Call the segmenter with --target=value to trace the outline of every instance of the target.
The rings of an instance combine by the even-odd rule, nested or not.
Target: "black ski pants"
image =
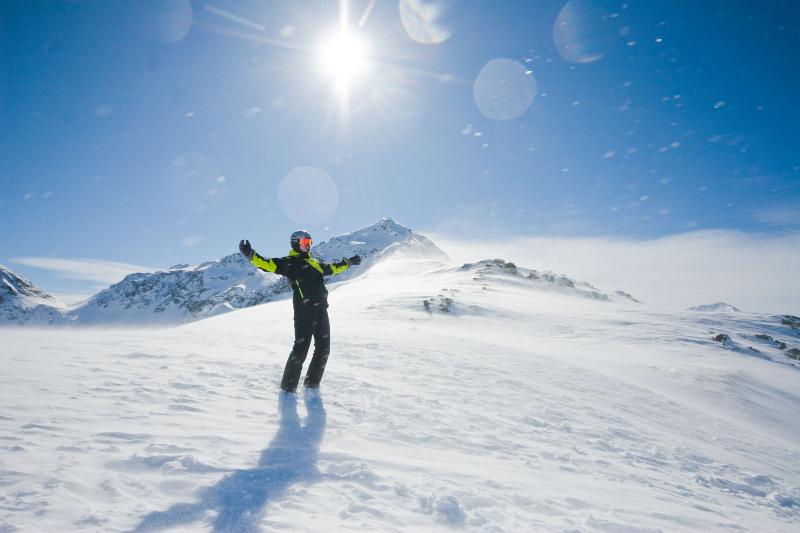
[[[318,305],[310,305],[302,307],[295,307],[294,316],[295,339],[291,353],[286,363],[281,384],[281,388],[286,391],[295,391],[298,385],[303,366],[313,337],[315,348],[304,381],[305,387],[318,387],[322,378],[330,351],[330,326],[328,314],[325,302]]]

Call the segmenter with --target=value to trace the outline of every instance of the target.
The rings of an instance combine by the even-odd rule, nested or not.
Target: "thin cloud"
[[[800,226],[800,205],[784,205],[775,207],[762,209],[755,212],[755,217],[759,222],[775,226]]]
[[[471,262],[488,258],[502,258],[524,267],[555,271],[579,280],[588,282],[605,291],[621,289],[654,306],[672,310],[721,301],[733,304],[745,311],[800,314],[800,288],[796,273],[800,271],[800,232],[774,236],[757,235],[731,231],[696,231],[657,239],[637,240],[610,237],[584,238],[532,237],[510,238],[494,241],[465,241],[441,235],[426,234],[458,263]]]
[[[129,274],[143,272],[153,272],[160,269],[145,266],[109,261],[93,259],[64,259],[45,257],[20,257],[11,259],[14,263],[50,271],[62,278],[108,284],[117,282]]]
[[[61,302],[67,305],[73,305],[84,301],[90,298],[93,295],[89,293],[83,293],[65,292],[55,291],[49,293]]]

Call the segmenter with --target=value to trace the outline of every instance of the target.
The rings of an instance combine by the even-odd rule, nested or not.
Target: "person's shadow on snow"
[[[280,423],[279,431],[261,455],[258,465],[252,469],[235,471],[221,479],[216,485],[202,489],[199,493],[201,501],[193,504],[183,503],[174,505],[165,511],[152,512],[144,517],[134,532],[151,531],[198,521],[209,511],[218,512],[213,521],[213,532],[257,532],[267,502],[277,500],[293,482],[311,480],[319,476],[316,466],[318,451],[326,427],[326,413],[319,391],[311,391],[304,396],[306,408],[308,413],[303,427],[297,412],[297,400],[295,395],[282,393],[279,397]]]

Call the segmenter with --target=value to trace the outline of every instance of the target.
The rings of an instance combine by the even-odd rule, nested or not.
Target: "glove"
[[[241,254],[245,256],[248,260],[252,259],[254,253],[249,240],[241,240],[239,244],[239,250]]]
[[[361,257],[358,255],[354,255],[348,259],[349,264],[352,265],[359,265],[361,262]]]

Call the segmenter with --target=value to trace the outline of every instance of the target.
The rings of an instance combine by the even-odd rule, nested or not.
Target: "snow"
[[[321,390],[289,396],[279,394],[278,383],[292,340],[291,301],[277,300],[176,327],[158,329],[0,328],[0,450],[0,531],[276,531],[453,531],[796,531],[800,518],[799,363],[784,354],[800,345],[800,318],[744,313],[666,312],[609,292],[607,301],[568,292],[588,288],[525,278],[498,261],[480,261],[464,268],[435,255],[394,254],[374,262],[362,275],[331,285],[332,352]],[[422,301],[449,298],[454,312],[427,311]],[[713,340],[724,333],[741,351]]]
[[[711,304],[705,304],[688,308],[687,309],[688,311],[705,312],[740,312],[740,309],[730,304],[723,302],[719,302]]]

